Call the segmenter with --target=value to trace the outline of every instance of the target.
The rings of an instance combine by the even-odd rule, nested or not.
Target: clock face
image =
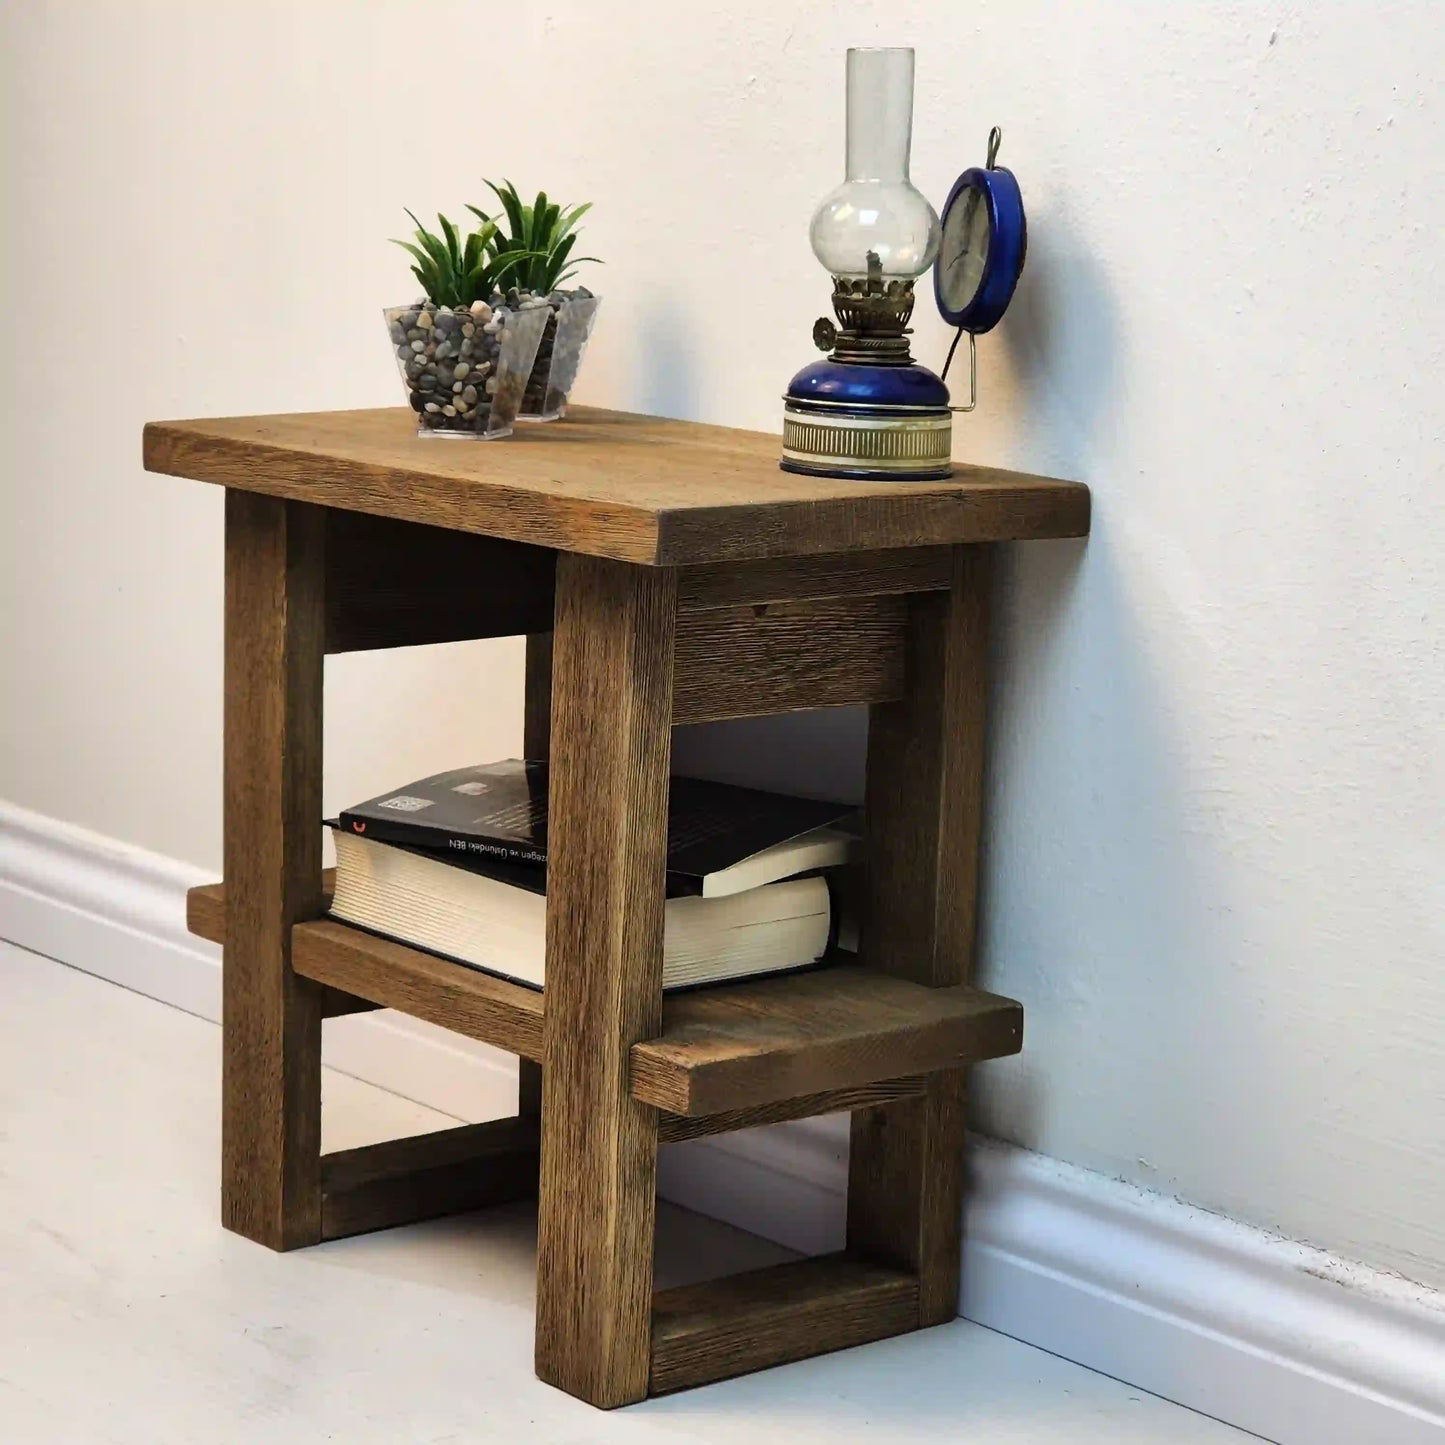
[[[989,206],[984,192],[978,185],[970,185],[957,196],[943,218],[941,243],[938,261],[938,290],[940,302],[950,311],[961,312],[974,300],[982,283],[992,242],[992,226]]]

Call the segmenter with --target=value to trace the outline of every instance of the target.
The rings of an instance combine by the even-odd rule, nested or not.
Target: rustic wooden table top
[[[943,544],[1081,536],[1089,529],[1090,495],[1084,484],[960,464],[949,482],[863,482],[798,476],[778,469],[779,437],[767,434],[576,406],[561,422],[519,427],[512,437],[491,442],[418,438],[412,411],[403,408],[157,422],[144,428],[146,469],[281,497],[637,563],[674,565]]]

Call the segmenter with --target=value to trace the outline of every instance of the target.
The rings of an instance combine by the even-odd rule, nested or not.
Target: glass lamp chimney
[[[932,264],[940,244],[940,227],[937,213],[909,179],[914,68],[914,51],[910,48],[851,48],[847,53],[847,132],[846,179],[820,204],[811,222],[810,239],[814,255],[833,277],[851,279],[913,280]]]

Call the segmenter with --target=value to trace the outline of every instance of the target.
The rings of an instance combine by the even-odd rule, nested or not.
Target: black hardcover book
[[[547,763],[514,759],[450,771],[411,783],[340,813],[339,826],[345,831],[410,848],[466,855],[473,864],[545,864],[547,853]],[[855,811],[850,805],[798,798],[709,781],[674,776],[670,785],[667,858],[669,894],[704,893],[707,879],[759,853],[849,821]],[[810,859],[802,866],[813,867],[842,859]]]

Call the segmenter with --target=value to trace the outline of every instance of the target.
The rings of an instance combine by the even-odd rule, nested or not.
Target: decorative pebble
[[[471,432],[480,428],[490,409],[508,412],[520,404],[536,408],[530,392],[554,364],[554,338],[560,337],[558,320],[570,300],[581,296],[583,291],[558,289],[545,294],[514,286],[465,307],[439,306],[425,299],[387,314],[389,333],[406,386],[410,406],[418,413],[420,426],[429,432]],[[502,347],[512,315],[543,307],[551,311],[531,378],[499,372]]]

